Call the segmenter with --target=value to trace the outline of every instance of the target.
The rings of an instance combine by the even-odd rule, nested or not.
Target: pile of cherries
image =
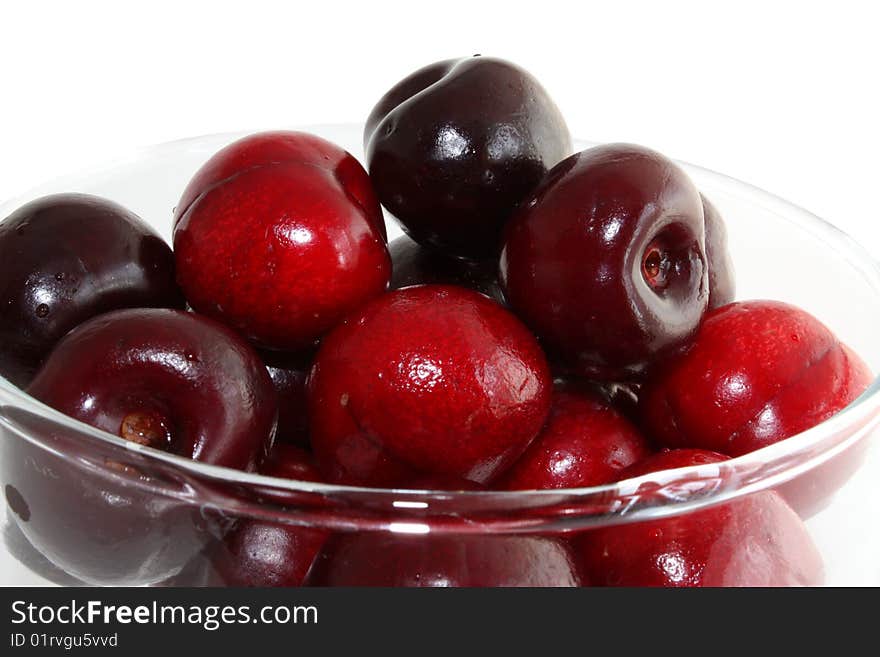
[[[866,365],[813,316],[778,301],[734,301],[734,285],[723,219],[680,167],[659,153],[629,144],[604,145],[573,154],[568,128],[554,102],[531,75],[509,62],[480,56],[436,63],[408,76],[385,94],[367,119],[364,137],[369,173],[348,152],[316,136],[299,132],[267,132],[246,137],[219,151],[194,175],[174,211],[173,251],[138,217],[108,200],[74,193],[45,197],[24,205],[0,224],[0,373],[38,399],[72,417],[131,441],[203,462],[287,478],[374,487],[497,490],[574,488],[600,485],[669,468],[715,463],[777,442],[823,421],[856,399],[872,378]],[[585,531],[573,536],[407,536],[374,532],[338,534],[252,519],[233,522],[175,581],[244,585],[742,585],[815,584],[821,580],[822,563],[790,499],[773,490],[673,518]],[[155,581],[181,570],[166,548],[174,533],[144,549],[136,513],[63,477],[34,487],[6,479],[6,497],[22,528],[49,557],[84,579],[102,581],[109,560],[117,580]],[[107,552],[84,560],[60,544],[86,533]],[[408,234],[389,245],[380,202]],[[46,473],[23,462],[4,467],[37,479]]]

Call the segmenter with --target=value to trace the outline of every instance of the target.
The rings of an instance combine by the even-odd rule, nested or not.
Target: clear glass
[[[283,524],[307,532],[381,532],[424,547],[441,535],[464,541],[492,536],[557,536],[561,541],[593,528],[687,514],[770,489],[780,490],[804,517],[825,563],[825,583],[833,585],[880,585],[880,531],[876,526],[880,463],[876,441],[868,440],[880,418],[880,385],[877,380],[848,408],[820,425],[776,445],[722,463],[661,472],[605,486],[570,490],[507,492],[423,491],[370,489],[276,479],[206,465],[127,442],[57,413],[0,378],[0,472],[9,510],[8,546],[16,526],[36,549],[66,574],[92,584],[194,583],[180,576],[208,557],[235,523],[247,519]],[[862,248],[829,223],[774,196],[731,178],[691,165],[683,164],[700,189],[715,203],[726,219],[738,283],[738,298],[773,298],[799,305],[823,320],[877,372],[880,368],[880,347],[875,328],[880,322],[880,267]],[[130,208],[170,239],[172,210],[189,178],[215,151],[244,134],[222,134],[159,145],[97,169],[53,181],[0,206],[0,218],[28,200],[49,193],[75,190],[105,196]],[[361,158],[361,127],[352,125],[308,127]],[[391,239],[401,233],[392,220],[388,222]]]

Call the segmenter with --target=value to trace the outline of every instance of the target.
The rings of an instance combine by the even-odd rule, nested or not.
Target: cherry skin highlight
[[[39,366],[60,338],[73,328],[92,317],[111,310],[133,307],[183,308],[183,297],[175,281],[173,256],[170,249],[155,231],[130,211],[106,199],[83,194],[58,194],[31,201],[17,210],[0,224],[0,308],[0,374],[22,388],[30,382]]]
[[[641,396],[642,416],[645,426],[656,440],[665,446],[709,449],[732,456],[744,454],[779,441],[816,425],[845,407],[863,391],[872,379],[867,366],[814,317],[791,305],[774,301],[749,301],[730,304],[709,313],[688,350],[671,357],[659,367]]]
[[[634,145],[614,144],[588,149],[565,160],[548,173],[538,188],[522,205],[506,229],[500,264],[501,283],[512,309],[537,333],[555,361],[572,373],[600,380],[624,380],[641,376],[657,354],[682,344],[694,333],[706,309],[709,289],[701,197],[684,172],[674,163],[656,152]]]
[[[647,457],[652,451],[648,443],[637,428],[596,393],[569,387],[555,389],[549,416],[540,434],[494,487],[515,490],[573,488],[596,486],[616,481],[623,469]]]
[[[698,587],[703,586],[813,586],[823,583],[823,566],[821,557],[797,514],[774,491],[764,491],[724,504],[663,519],[615,526],[586,531],[575,538],[576,552],[582,560],[583,570],[595,585],[608,586]],[[623,472],[625,477],[635,477],[662,470],[722,462],[726,456],[702,450],[681,449],[662,452],[648,458]]]
[[[397,290],[380,297],[350,317],[323,341],[309,379],[309,409],[311,441],[321,472],[333,481],[378,486],[393,486],[417,473],[458,476],[485,484],[517,458],[541,428],[549,408],[551,388],[549,368],[537,341],[514,316],[495,302],[475,292],[454,286],[426,285]]]
[[[200,170],[180,201],[174,232],[174,247],[178,279],[192,307],[233,327],[256,345],[266,349],[290,351],[305,350],[358,306],[385,291],[391,273],[381,212],[370,196],[366,175],[353,158],[334,145],[305,133],[270,133],[247,137],[221,150]],[[340,174],[340,161],[347,165]]]
[[[481,258],[495,254],[503,226],[519,202],[529,194],[545,172],[571,152],[571,139],[563,117],[549,95],[529,73],[512,63],[493,58],[477,56],[463,59],[442,61],[420,69],[394,86],[382,97],[367,119],[364,136],[368,167],[379,199],[413,240],[451,255]]]

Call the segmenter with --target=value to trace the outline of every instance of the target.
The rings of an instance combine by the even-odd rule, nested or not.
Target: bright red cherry
[[[585,150],[566,159],[549,172],[535,192],[521,206],[507,227],[500,264],[501,282],[510,306],[536,332],[553,357],[573,372],[602,380],[620,380],[641,375],[658,353],[681,344],[694,333],[707,307],[708,275],[701,197],[689,178],[674,162],[653,151],[634,145],[612,144]]]
[[[177,208],[174,243],[178,279],[192,307],[235,328],[258,346],[279,350],[298,350],[307,348],[361,304],[385,290],[390,276],[390,265],[381,213],[370,191],[367,175],[353,157],[327,141],[302,133],[275,132],[255,135],[231,144],[211,158],[190,183]]]
[[[709,508],[671,517],[586,531],[575,540],[585,573],[596,586],[652,586],[675,587],[724,586],[785,586],[822,584],[823,575],[822,560],[802,521],[776,492],[765,491]],[[634,477],[661,470],[716,463],[725,460],[726,456],[702,450],[671,450],[654,455],[626,470],[623,476]]]
[[[730,304],[709,313],[688,350],[672,357],[661,365],[641,396],[642,414],[645,425],[653,437],[666,446],[710,449],[732,456],[744,454],[789,437],[820,423],[846,406],[864,390],[872,379],[869,369],[853,352],[840,343],[827,327],[805,311],[784,303],[773,301],[748,301]]]
[[[371,302],[323,340],[309,379],[309,409],[311,440],[321,471],[334,481],[378,486],[395,485],[419,472],[462,477],[483,483],[502,471],[521,454],[540,429],[550,405],[551,381],[548,365],[536,340],[516,318],[497,303],[480,294],[455,286],[427,285],[395,290]]]
[[[364,137],[370,175],[381,203],[395,216],[410,238],[450,255],[481,257],[496,254],[501,230],[518,203],[530,193],[547,170],[571,153],[570,135],[560,111],[536,79],[522,68],[501,59],[477,56],[470,58],[438,62],[418,70],[390,89],[375,106],[366,123]]]
[[[648,456],[652,450],[638,429],[597,394],[585,389],[579,390],[569,387],[555,390],[549,416],[540,434],[494,487],[510,490],[590,487],[616,481],[623,469]]]

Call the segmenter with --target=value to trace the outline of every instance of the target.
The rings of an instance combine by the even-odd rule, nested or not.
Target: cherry
[[[497,276],[497,263],[493,260],[484,260],[478,261],[447,256],[436,250],[422,246],[403,235],[389,244],[389,250],[392,260],[392,276],[390,286],[392,290],[419,284],[451,284],[472,289],[488,296],[503,304],[504,300]]]
[[[277,440],[303,446],[308,446],[308,431],[306,381],[313,357],[313,351],[293,353],[263,351],[260,355],[264,362],[278,396],[278,424],[276,436]]]
[[[594,584],[606,586],[662,586],[669,587],[818,585],[822,581],[823,567],[820,555],[799,518],[776,492],[765,491],[712,507],[662,519],[589,530],[575,540],[584,571]],[[625,471],[624,477],[636,477],[661,470],[716,463],[726,459],[723,455],[701,450],[672,450],[653,455]]]
[[[213,544],[203,559],[202,570],[195,581],[189,580],[186,584],[259,587],[282,586],[302,586],[328,536],[327,531],[286,524],[245,519],[240,521],[224,539]],[[274,448],[261,472],[269,476],[310,481],[322,481],[308,453],[291,445],[279,444]],[[283,491],[272,495],[283,502]]]
[[[254,351],[232,331],[206,318],[176,310],[132,309],[104,314],[85,322],[60,341],[26,390],[35,398],[79,420],[133,442],[213,465],[252,470],[264,457],[272,441],[277,403],[268,374]],[[166,490],[176,491],[181,485],[157,463],[145,461],[116,449],[99,468],[84,467],[105,447],[92,441],[84,444],[49,426],[33,430],[57,443],[58,455],[21,440],[4,441],[3,480],[14,487],[29,509],[28,518],[18,523],[24,533],[41,552],[66,571],[90,583],[143,584],[163,580],[188,561],[219,528],[210,515],[182,497],[166,494]]]
[[[83,194],[58,194],[31,201],[17,210],[0,224],[0,308],[0,373],[16,385],[25,387],[57,341],[72,328],[94,316],[111,310],[130,307],[183,307],[183,298],[175,282],[172,252],[158,234],[131,212],[109,200]]]
[[[728,250],[727,230],[724,221],[716,207],[703,195],[701,195],[705,222],[705,231],[706,253],[709,271],[708,285],[709,289],[709,309],[717,308],[732,302],[735,298],[735,279],[733,262]]]
[[[546,171],[571,152],[570,136],[562,115],[547,93],[529,73],[514,64],[499,59],[478,56],[438,62],[413,73],[389,90],[373,109],[366,123],[364,138],[369,170],[379,199],[415,241],[453,255],[480,257],[495,253],[502,228],[519,202],[528,195]]]
[[[615,482],[623,469],[648,456],[651,452],[649,445],[636,427],[598,395],[586,390],[569,387],[555,390],[549,416],[543,430],[514,465],[506,472],[496,486],[508,490],[588,487]]]
[[[353,158],[333,144],[304,133],[277,132],[254,135],[229,145],[208,161],[191,182],[178,205],[173,241],[180,284],[194,309],[227,323],[262,348],[293,351],[306,349],[362,303],[384,291],[391,273],[381,212],[372,195],[365,172]]]
[[[518,457],[540,429],[549,408],[551,388],[549,368],[537,342],[524,326],[499,304],[475,292],[454,286],[426,285],[395,290],[371,302],[323,340],[309,379],[309,412],[312,444],[321,472],[331,480],[364,485],[393,486],[418,472],[464,477],[484,484]]]
[[[633,145],[614,144],[593,148],[571,156],[549,172],[535,192],[522,205],[507,227],[500,263],[501,283],[509,304],[539,336],[554,358],[574,373],[602,380],[619,380],[641,376],[659,353],[682,344],[694,333],[707,307],[708,285],[702,205],[699,194],[680,167],[656,152]]]
[[[845,407],[861,393],[871,381],[870,371],[857,356],[838,341],[828,328],[806,312],[790,305],[774,301],[748,301],[730,304],[708,313],[689,350],[671,357],[660,367],[643,392],[641,403],[644,422],[653,437],[666,446],[709,449],[732,456],[744,454],[799,433],[821,422]]]
[[[56,347],[27,390],[32,396],[72,417],[127,440],[216,465],[251,471],[264,457],[273,439],[277,407],[270,379],[257,355],[230,331],[206,318],[176,310],[138,309],[110,312],[88,321],[66,336]]]
[[[373,532],[337,535],[329,540],[324,552],[315,565],[308,584],[317,586],[475,587],[510,587],[541,586],[564,587],[581,586],[587,583],[578,568],[567,545],[552,538],[533,536],[407,536]]]

